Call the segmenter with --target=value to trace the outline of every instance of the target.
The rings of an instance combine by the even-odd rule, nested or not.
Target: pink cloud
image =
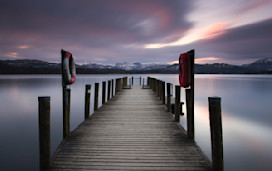
[[[213,25],[203,34],[202,39],[211,39],[221,36],[223,33],[224,35],[224,32],[228,25],[228,23],[217,23]]]
[[[213,57],[201,57],[203,58],[199,58],[195,59],[195,63],[207,63],[216,61],[221,59],[223,58]]]

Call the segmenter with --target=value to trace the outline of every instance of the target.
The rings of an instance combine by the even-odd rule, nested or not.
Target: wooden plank
[[[70,137],[63,141],[55,153],[52,159],[52,170],[211,170],[210,163],[193,140],[188,139],[185,130],[179,124],[174,122],[173,117],[170,113],[165,111],[165,107],[154,94],[151,89],[142,89],[141,86],[133,86],[132,89],[124,89],[117,93],[110,101],[106,103],[80,125],[72,132]]]

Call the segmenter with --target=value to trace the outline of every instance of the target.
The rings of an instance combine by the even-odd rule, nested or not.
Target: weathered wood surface
[[[52,164],[52,170],[211,170],[210,163],[205,157],[193,140],[187,138],[184,129],[174,122],[172,114],[165,111],[165,107],[154,94],[151,89],[141,89],[141,86],[133,86],[132,89],[126,89],[116,94],[117,95],[100,108],[90,117],[85,121],[75,130],[71,133],[70,137],[63,141],[57,150],[53,157]]]

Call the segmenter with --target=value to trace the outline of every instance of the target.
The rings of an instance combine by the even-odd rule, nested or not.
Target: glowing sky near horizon
[[[272,57],[272,0],[237,0],[233,2],[225,0],[209,0],[205,1],[199,0],[194,1],[168,0],[116,0],[112,1],[104,0],[81,0],[75,1],[71,0],[41,1],[28,0],[28,1],[14,0],[0,3],[0,60],[15,59],[37,59],[52,62],[60,62],[60,48],[72,52],[77,63],[93,63],[114,64],[118,62],[167,63],[177,61],[179,54],[194,49],[196,53],[196,62],[203,63],[224,62],[234,64],[242,64],[251,62],[261,58]]]

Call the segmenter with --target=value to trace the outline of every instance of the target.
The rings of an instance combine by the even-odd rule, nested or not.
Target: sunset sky
[[[197,63],[208,63],[223,62],[237,65],[252,62],[261,58],[272,57],[272,0],[237,0],[233,1],[223,0],[196,0],[192,1],[184,0],[70,0],[39,1],[35,0],[12,0],[8,1],[0,0],[0,60],[15,59],[37,59],[52,62],[60,62],[60,49],[71,51],[77,64],[89,63],[114,64],[118,62],[165,63],[173,63],[178,60],[179,54],[190,50],[195,49]]]

